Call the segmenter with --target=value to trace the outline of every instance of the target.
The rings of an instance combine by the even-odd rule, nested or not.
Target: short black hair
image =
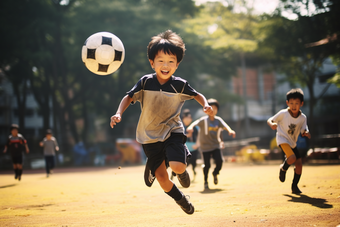
[[[176,55],[177,59],[177,61],[179,64],[182,60],[184,56],[185,50],[185,45],[182,39],[179,35],[174,32],[170,30],[168,30],[164,32],[152,37],[152,38],[148,45],[147,49],[147,53],[148,57],[150,60],[154,60],[159,51],[162,51],[167,54],[171,54]]]
[[[182,113],[182,118],[186,117],[191,116],[191,113],[189,109],[184,109]]]
[[[298,88],[294,88],[287,92],[286,96],[286,100],[289,101],[291,99],[300,99],[301,102],[305,101],[304,100],[304,94],[302,90],[303,89]]]
[[[208,103],[211,107],[211,105],[215,105],[219,111],[219,102],[215,99],[211,98],[207,100]]]
[[[10,132],[11,131],[14,129],[15,129],[19,130],[19,126],[16,124],[12,124],[10,128]]]
[[[47,129],[46,131],[46,135],[51,134],[52,136],[52,130],[51,129]]]

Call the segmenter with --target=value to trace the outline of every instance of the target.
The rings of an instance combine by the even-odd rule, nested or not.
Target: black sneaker
[[[214,183],[216,186],[218,183],[217,173],[216,175],[214,174],[213,173]]]
[[[302,193],[298,187],[297,185],[292,185],[292,192],[293,194],[297,194],[298,195]]]
[[[188,214],[193,214],[194,212],[194,206],[190,203],[186,197],[186,196],[183,195],[181,199],[178,201],[175,202],[180,206],[182,210]]]
[[[149,187],[151,187],[156,177],[152,175],[151,171],[148,166],[146,162],[144,174],[144,178],[145,184]]]
[[[283,165],[280,166],[279,178],[281,182],[284,182],[286,177],[286,171],[282,169],[282,167]]]
[[[187,188],[190,186],[190,177],[187,171],[188,170],[184,170],[186,171],[181,174],[177,174],[177,177],[179,181],[182,186],[182,187]]]

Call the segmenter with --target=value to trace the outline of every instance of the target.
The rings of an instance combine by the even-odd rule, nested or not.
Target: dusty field
[[[157,182],[150,188],[144,186],[143,175],[144,166],[113,168],[68,169],[56,169],[54,174],[48,179],[42,171],[25,171],[21,182],[15,181],[12,173],[0,173],[0,226],[196,226],[303,226],[338,226],[340,222],[340,165],[304,166],[303,173],[300,183],[300,189],[304,192],[300,196],[291,194],[290,187],[293,175],[293,167],[288,170],[286,183],[281,183],[278,179],[278,165],[247,165],[225,163],[219,178],[219,185],[213,185],[211,175],[209,179],[211,191],[203,191],[203,176],[201,167],[197,167],[197,176],[190,188],[186,189],[181,188],[185,194],[190,195],[191,201],[195,207],[195,212],[192,216],[185,214],[174,201],[163,192]],[[192,177],[191,166],[188,171]]]

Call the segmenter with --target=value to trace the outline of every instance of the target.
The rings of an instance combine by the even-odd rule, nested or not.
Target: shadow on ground
[[[199,192],[202,194],[208,194],[220,192],[224,191],[224,189],[204,189],[206,190]]]
[[[323,209],[326,209],[333,208],[333,205],[329,204],[327,204],[327,200],[326,199],[318,198],[313,198],[306,195],[299,195],[295,196],[286,194],[283,195],[291,198],[291,199],[287,201],[291,202],[304,203],[309,204],[316,207]]]

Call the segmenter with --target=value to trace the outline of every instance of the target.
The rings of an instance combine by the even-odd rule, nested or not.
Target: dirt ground
[[[340,165],[308,165],[304,166],[300,184],[303,194],[299,195],[291,194],[290,188],[293,175],[293,167],[288,170],[286,182],[282,184],[278,178],[279,167],[278,163],[257,165],[251,164],[237,164],[225,163],[219,177],[219,184],[214,186],[211,174],[209,178],[210,190],[203,191],[203,177],[202,168],[198,165],[196,178],[188,189],[183,189],[175,178],[174,181],[185,194],[190,196],[190,201],[195,205],[195,212],[192,216],[184,213],[176,203],[162,191],[157,182],[150,188],[145,185],[143,179],[144,166],[100,168],[56,169],[54,174],[47,179],[43,170],[25,170],[21,182],[15,181],[12,172],[0,172],[0,226],[196,226],[304,226],[330,226],[334,227],[340,225]],[[193,176],[190,165],[189,174]]]

